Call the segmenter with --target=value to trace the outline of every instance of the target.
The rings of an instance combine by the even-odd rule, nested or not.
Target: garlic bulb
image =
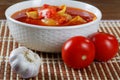
[[[36,76],[39,72],[39,68],[41,63],[42,62],[40,58],[37,54],[30,50],[25,47],[20,47],[18,48],[13,50],[10,55],[9,60],[12,70],[13,70],[17,73],[21,75],[22,78],[28,78]]]

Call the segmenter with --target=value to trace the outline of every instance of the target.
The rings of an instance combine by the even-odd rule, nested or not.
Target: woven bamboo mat
[[[34,52],[39,53],[39,54],[43,61],[43,65],[41,65],[40,70],[38,76],[37,76],[33,78],[27,79],[28,80],[120,80],[120,45],[119,47],[119,51],[115,57],[109,61],[107,62],[95,62],[95,61],[89,66],[85,68],[79,70],[75,70],[71,68],[68,68],[63,62],[61,58],[61,54],[57,54],[51,53],[52,54],[43,53],[36,51]],[[24,79],[19,76],[19,75],[12,71],[8,61],[9,55],[12,49],[17,48],[17,47],[21,45],[14,41],[10,34],[5,20],[0,20],[0,80],[26,80]],[[102,32],[106,32],[115,35],[119,41],[120,44],[120,20],[103,20],[102,22],[101,20],[99,31]]]

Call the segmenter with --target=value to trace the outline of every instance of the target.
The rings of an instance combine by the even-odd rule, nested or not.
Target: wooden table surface
[[[91,4],[97,7],[101,10],[103,15],[102,19],[107,20],[116,20],[120,19],[120,0],[76,0],[78,1],[82,1],[83,3],[83,1],[87,3]],[[0,0],[0,19],[5,19],[5,15],[4,14],[6,9],[13,4],[24,0]]]

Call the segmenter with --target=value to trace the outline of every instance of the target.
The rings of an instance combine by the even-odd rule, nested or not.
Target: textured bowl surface
[[[37,1],[26,1],[15,4],[11,6],[6,10],[5,14],[7,19],[8,25],[10,32],[15,40],[20,43],[26,46],[27,47],[32,49],[41,51],[46,52],[60,52],[61,50],[62,45],[65,41],[71,37],[80,35],[84,36],[88,36],[88,35],[98,31],[99,26],[99,22],[101,19],[101,13],[99,9],[93,6],[86,3],[74,1],[62,0],[61,1],[57,0],[39,0]],[[96,20],[86,24],[73,26],[63,27],[65,26],[59,27],[49,27],[33,25],[20,22],[15,20],[11,18],[11,15],[17,11],[20,10],[31,7],[43,6],[41,5],[46,4],[56,5],[58,6],[64,4],[68,6],[75,7],[90,11],[90,12],[94,13],[97,17],[97,19]]]

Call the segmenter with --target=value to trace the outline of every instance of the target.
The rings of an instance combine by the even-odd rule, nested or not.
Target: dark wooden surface
[[[118,19],[116,20],[120,19],[120,0],[78,0],[76,1],[80,1],[88,3],[93,5],[97,7],[101,10],[103,15],[102,19],[105,19],[110,20],[110,19],[114,20]],[[7,8],[13,4],[24,0],[0,0],[0,19],[5,19],[5,15],[4,15],[6,8]]]

